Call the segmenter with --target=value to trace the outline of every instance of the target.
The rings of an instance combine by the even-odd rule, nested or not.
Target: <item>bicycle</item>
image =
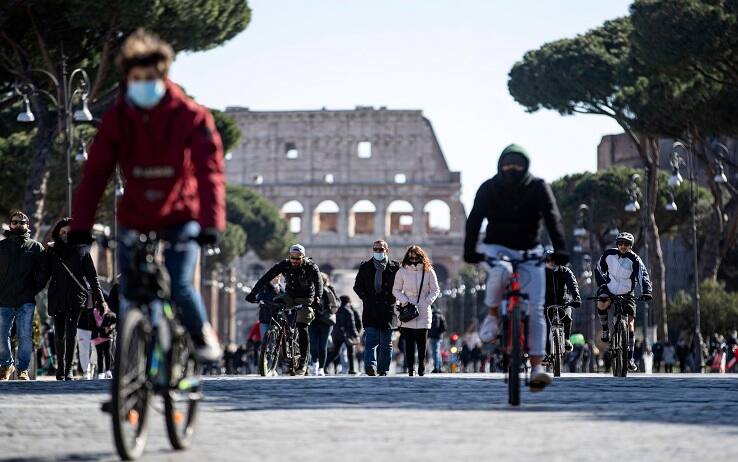
[[[161,395],[164,402],[164,414],[169,442],[176,451],[188,448],[192,440],[197,414],[198,403],[202,399],[201,380],[199,376],[200,366],[193,353],[194,347],[187,331],[179,322],[174,307],[169,301],[169,278],[165,268],[157,258],[160,242],[155,233],[143,234],[132,232],[123,238],[132,245],[131,264],[126,270],[127,286],[125,296],[130,303],[123,320],[119,321],[119,326],[115,362],[117,369],[112,382],[112,398],[110,402],[103,404],[103,411],[111,413],[114,438],[118,454],[125,460],[137,459],[143,452],[148,436],[150,402],[153,395]]]
[[[276,371],[280,364],[280,358],[286,362],[289,375],[294,376],[299,367],[300,357],[296,325],[296,314],[304,305],[296,305],[290,308],[283,304],[265,301],[260,301],[260,303],[274,308],[270,325],[262,341],[258,368],[261,376],[269,376],[276,375]]]
[[[632,294],[615,295],[609,294],[606,296],[587,297],[588,300],[598,300],[603,301],[609,299],[613,308],[613,325],[609,345],[609,350],[612,361],[612,371],[614,377],[627,377],[630,352],[628,346],[629,331],[628,326],[628,316],[624,309],[630,301],[643,301],[643,297],[635,298]]]
[[[569,305],[564,305],[551,305],[546,308],[546,315],[549,321],[550,327],[549,333],[551,345],[551,349],[550,364],[553,370],[554,377],[561,377],[561,367],[563,360],[565,347],[564,328],[563,320],[561,314]]]
[[[526,386],[528,382],[528,356],[525,350],[526,343],[525,324],[519,305],[525,300],[529,299],[528,295],[521,291],[520,273],[518,269],[519,265],[529,261],[537,261],[539,265],[544,262],[541,256],[529,256],[526,251],[522,259],[512,259],[503,255],[496,257],[487,257],[485,262],[492,267],[501,262],[509,263],[512,267],[512,271],[505,295],[506,305],[506,328],[504,332],[506,338],[504,343],[506,352],[509,358],[507,366],[508,402],[515,407],[520,404],[520,370],[523,369]]]

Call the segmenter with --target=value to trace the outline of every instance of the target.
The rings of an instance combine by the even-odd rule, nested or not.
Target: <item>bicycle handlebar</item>
[[[516,265],[524,263],[530,261],[537,261],[538,265],[544,262],[544,257],[541,255],[533,255],[529,256],[525,255],[522,259],[513,259],[501,253],[497,257],[493,256],[487,256],[484,261],[491,266],[495,266],[496,262],[503,262],[510,263]]]
[[[290,310],[298,311],[304,308],[305,305],[300,304],[289,307],[285,304],[272,302],[264,300],[260,300],[258,304],[262,304],[274,307],[284,311],[292,311]]]
[[[637,301],[651,301],[648,299],[643,297],[643,295],[636,297],[630,294],[614,295],[603,294],[602,296],[591,296],[585,297],[585,300],[603,300],[614,297],[628,298]]]

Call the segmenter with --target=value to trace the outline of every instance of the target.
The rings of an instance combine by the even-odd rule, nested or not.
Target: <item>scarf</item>
[[[373,263],[376,270],[374,280],[374,288],[376,293],[380,293],[382,288],[382,278],[383,272],[386,268],[388,263],[388,258],[386,258],[381,261],[379,261],[374,258],[372,258]]]

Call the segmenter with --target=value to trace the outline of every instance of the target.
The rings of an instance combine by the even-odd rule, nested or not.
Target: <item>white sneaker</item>
[[[479,331],[479,336],[483,343],[491,343],[495,341],[497,337],[499,330],[499,317],[493,316],[489,314],[485,317]]]
[[[553,375],[545,371],[544,367],[542,365],[532,366],[530,380],[530,392],[538,392],[543,390],[547,386],[551,384],[553,380]]]
[[[308,369],[308,374],[312,376],[317,376],[318,374],[318,364],[316,363],[314,363],[310,365]]]
[[[104,375],[106,379],[112,379],[113,377],[113,375],[112,370],[107,370]]]
[[[194,353],[201,362],[206,363],[216,363],[220,361],[222,353],[219,341],[215,332],[212,328],[210,324],[204,324],[202,331],[202,336],[199,341],[195,340],[196,347]]]
[[[318,368],[317,373],[318,376],[325,376],[325,373],[323,368]]]
[[[97,374],[97,379],[105,379],[106,377],[105,373],[101,373]]]
[[[92,372],[89,371],[85,373],[83,377],[83,380],[92,380],[93,377]]]

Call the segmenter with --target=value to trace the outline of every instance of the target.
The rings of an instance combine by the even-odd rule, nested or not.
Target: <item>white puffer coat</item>
[[[422,289],[419,287],[423,276],[422,264],[416,265],[404,266],[396,273],[393,289],[393,295],[401,305],[409,303],[416,304],[419,312],[418,317],[406,323],[402,323],[401,327],[416,329],[430,329],[432,319],[431,306],[440,293],[435,270],[426,271]],[[420,300],[418,303],[418,294],[420,288]]]

